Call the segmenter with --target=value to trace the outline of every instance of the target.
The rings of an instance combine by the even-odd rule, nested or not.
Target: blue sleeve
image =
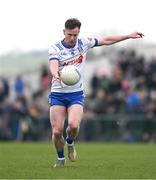
[[[88,47],[88,49],[98,46],[98,39],[96,38],[87,38],[86,41],[86,43]]]

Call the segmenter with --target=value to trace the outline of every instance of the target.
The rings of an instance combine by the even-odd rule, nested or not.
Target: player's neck
[[[76,41],[73,43],[72,44],[67,41],[65,40],[67,39],[63,39],[62,42],[63,46],[64,46],[68,48],[72,48],[76,45]]]

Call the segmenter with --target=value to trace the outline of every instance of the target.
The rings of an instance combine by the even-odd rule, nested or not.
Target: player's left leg
[[[55,163],[54,167],[59,167],[64,165],[65,164],[64,149],[64,141],[63,134],[64,124],[66,113],[66,107],[57,105],[54,105],[50,107],[50,119],[52,130],[52,139],[54,143],[56,151],[58,156],[56,164]]]
[[[71,161],[75,161],[76,159],[76,151],[74,145],[74,141],[78,134],[79,130],[80,123],[82,118],[83,112],[83,106],[79,104],[74,104],[67,109],[68,113],[68,126],[66,130],[67,134],[66,142],[68,147],[68,156]]]

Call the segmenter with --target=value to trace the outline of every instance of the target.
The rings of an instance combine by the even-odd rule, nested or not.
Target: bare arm
[[[60,78],[59,69],[59,64],[58,60],[53,60],[49,62],[50,64],[50,71],[53,77],[57,79],[56,80],[60,82]]]
[[[98,46],[107,45],[109,45],[117,43],[121,41],[123,41],[129,39],[133,39],[142,38],[144,35],[142,33],[138,32],[134,32],[132,33],[131,33],[127,35],[118,35],[103,37],[100,38],[98,42]]]

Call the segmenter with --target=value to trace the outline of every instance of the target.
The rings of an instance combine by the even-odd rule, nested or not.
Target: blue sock
[[[64,151],[57,151],[58,157],[59,158],[64,158]]]
[[[67,144],[71,144],[70,145],[74,142],[73,141],[71,138],[67,137],[66,140]]]

